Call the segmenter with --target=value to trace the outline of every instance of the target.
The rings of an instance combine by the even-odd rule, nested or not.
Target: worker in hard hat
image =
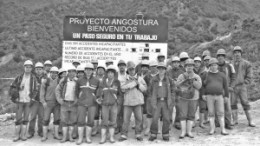
[[[126,62],[123,60],[119,60],[118,64],[117,64],[119,72],[118,73],[118,79],[120,82],[120,84],[121,86],[125,84],[127,79],[126,66]],[[120,98],[118,101],[118,105],[117,120],[117,127],[115,132],[116,134],[121,132],[122,131],[123,119],[123,98]]]
[[[185,73],[185,68],[184,65],[185,67],[185,62],[188,58],[189,60],[189,56],[187,52],[181,52],[179,56],[180,60],[180,67]]]
[[[201,88],[202,84],[201,79],[198,75],[194,73],[194,66],[195,64],[193,59],[187,59],[185,62],[185,73],[179,75],[176,84],[178,90],[177,95],[179,99],[179,102],[177,106],[179,106],[180,115],[181,131],[179,138],[182,139],[186,136],[190,138],[194,138],[194,136],[192,132],[192,128],[194,123],[195,118],[195,114],[197,110],[197,104],[199,97],[199,89]]]
[[[150,96],[152,92],[151,84],[150,83],[153,77],[154,77],[158,74],[158,70],[157,68],[158,62],[156,61],[151,61],[149,64],[149,70],[150,70],[148,74],[144,77],[144,79],[147,85],[147,91],[144,95],[146,96],[146,100],[145,107],[144,107],[146,111],[146,120],[144,121],[146,126],[144,128],[144,135],[147,136],[148,136],[150,132],[150,128],[152,123],[152,113],[153,111],[151,103],[151,96]],[[160,132],[162,131],[157,130]]]
[[[218,70],[218,60],[215,58],[211,58],[209,62],[209,72],[202,77],[203,82],[202,97],[207,103],[210,125],[210,130],[209,135],[213,135],[215,132],[215,114],[217,113],[218,118],[221,129],[221,135],[229,135],[226,131],[224,117],[224,99],[229,98],[228,93],[228,84],[227,79],[225,74],[219,71]]]
[[[56,89],[56,98],[57,100],[60,104],[60,114],[62,130],[63,136],[60,142],[63,143],[67,141],[67,135],[69,135],[69,140],[70,142],[74,142],[73,135],[74,128],[76,124],[77,120],[77,107],[76,102],[77,104],[78,99],[76,95],[76,86],[77,82],[76,77],[76,69],[74,66],[70,65],[67,70],[68,72],[67,77],[63,78],[59,83]]]
[[[97,134],[98,134],[99,130],[100,130],[99,123],[101,116],[101,105],[97,104],[96,107],[96,111],[94,121],[94,126],[93,126],[91,135],[94,136]],[[100,64],[100,65],[97,66],[97,70],[96,77],[100,82],[101,84],[104,81],[107,75],[106,74],[106,68],[105,66]]]
[[[199,126],[202,128],[206,128],[206,126],[204,125],[207,112],[207,105],[206,101],[202,99],[202,87],[199,91],[199,98],[198,102],[199,112]],[[203,68],[202,61],[202,59],[198,56],[194,58],[194,73],[198,75],[202,78],[202,77],[206,72],[207,74],[207,71],[204,66]]]
[[[45,75],[48,77],[50,77],[50,70],[52,66],[53,66],[51,61],[49,60],[48,60],[44,62],[44,67]]]
[[[176,84],[177,79],[180,74],[184,73],[183,69],[180,68],[180,58],[177,56],[172,56],[171,61],[171,69],[169,70],[168,71],[169,76],[173,83]],[[175,106],[176,111],[175,120],[173,124],[176,129],[180,129],[180,125],[179,110],[178,106]],[[175,100],[175,104],[178,105],[178,99],[176,96]],[[173,109],[170,109],[170,115],[172,118]],[[172,123],[172,119],[171,117],[171,121]]]
[[[50,121],[50,116],[53,112],[54,119],[54,123],[53,121],[54,127],[54,138],[58,140],[60,140],[60,137],[58,132],[60,121],[60,105],[57,101],[55,91],[56,88],[59,83],[58,73],[59,71],[57,67],[55,66],[53,66],[50,70],[50,77],[48,77],[42,80],[41,88],[40,93],[40,100],[43,105],[44,109],[43,129],[43,136],[41,140],[43,142],[47,140],[48,139],[47,134],[48,136],[48,128]]]
[[[163,124],[162,129],[162,137],[164,141],[169,141],[170,135],[169,136],[170,126],[170,109],[174,107],[175,98],[173,90],[174,90],[172,82],[168,75],[166,73],[166,63],[162,62],[161,62],[157,64],[158,74],[152,79],[150,83],[151,85],[151,92],[153,93],[150,93],[151,97],[151,105],[153,109],[152,123],[150,128],[151,134],[149,138],[149,141],[153,141],[157,139],[158,129],[158,122],[162,114],[162,119]]]
[[[79,137],[77,143],[77,144],[81,144],[83,141],[83,136],[84,128],[86,125],[86,142],[88,143],[92,143],[91,137],[92,131],[93,126],[94,128],[94,120],[96,112],[97,102],[96,104],[96,99],[100,97],[100,82],[97,78],[93,77],[94,66],[90,63],[87,63],[85,67],[85,75],[82,79],[77,81],[76,92],[76,97],[78,97],[78,110],[77,108],[78,114],[78,118],[77,122],[78,128],[78,133]],[[86,115],[87,117],[87,124],[86,122]]]
[[[38,92],[37,97],[36,95],[35,100],[32,101],[31,108],[29,127],[28,132],[28,136],[27,138],[29,139],[33,137],[35,132],[36,120],[38,117],[37,127],[38,131],[37,132],[40,137],[44,136],[43,135],[42,127],[42,123],[44,114],[43,106],[41,102],[40,101],[40,92]],[[41,82],[41,81],[44,77],[44,67],[42,63],[41,62],[37,62],[35,65],[35,74],[37,81],[38,85],[38,89],[40,88]]]
[[[239,46],[235,46],[233,50],[233,53],[234,59],[232,62],[233,65],[235,69],[235,81],[234,92],[234,96],[232,96],[231,104],[232,112],[234,123],[235,125],[238,124],[238,115],[237,111],[238,107],[237,108],[238,98],[239,98],[241,102],[243,108],[248,121],[248,125],[251,127],[255,127],[256,126],[254,122],[253,123],[253,118],[250,112],[251,109],[248,98],[247,87],[252,81],[253,74],[252,67],[251,63],[246,60],[242,58],[243,49]]]
[[[233,94],[235,82],[235,70],[233,65],[228,63],[227,64],[226,57],[226,51],[223,49],[219,49],[216,54],[218,61],[218,70],[226,75],[228,83],[229,93],[229,98],[225,98],[224,102],[225,114],[225,125],[226,129],[230,129],[228,130],[234,129],[231,127],[232,123],[232,118],[231,101],[231,95]],[[217,118],[217,116],[215,121],[216,125],[219,125]]]
[[[115,78],[116,72],[117,72],[115,67],[112,65],[111,65],[107,67],[107,78],[101,83],[102,87],[102,92],[99,101],[102,107],[102,122],[101,135],[101,139],[100,144],[104,144],[106,141],[107,137],[106,132],[107,134],[107,128],[109,131],[108,130],[110,137],[109,139],[111,143],[115,143],[115,137],[114,139],[116,125],[117,123],[117,110],[118,102],[119,98],[123,98],[122,95],[120,84],[120,80],[119,82],[118,79]]]
[[[124,119],[122,131],[120,136],[119,141],[123,141],[127,140],[128,134],[128,129],[130,121],[130,116],[131,118],[132,113],[134,113],[135,121],[135,132],[136,140],[141,141],[143,141],[142,132],[142,106],[144,102],[143,92],[145,92],[147,88],[147,86],[143,78],[136,75],[135,68],[136,65],[131,61],[130,60],[127,64],[127,69],[128,73],[127,80],[125,84],[121,86],[121,88],[125,95],[124,96]]]
[[[24,71],[22,74],[15,78],[13,82],[10,87],[9,93],[11,97],[12,103],[13,101],[16,105],[16,111],[15,132],[15,137],[12,142],[16,142],[19,140],[26,141],[27,139],[27,135],[26,137],[27,131],[27,125],[29,120],[30,108],[30,102],[35,99],[38,93],[38,86],[37,79],[33,73],[32,74],[33,64],[31,60],[28,60],[24,62]]]

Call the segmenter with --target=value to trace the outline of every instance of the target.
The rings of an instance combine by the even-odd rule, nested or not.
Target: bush
[[[22,59],[20,53],[16,53],[13,58],[14,61],[18,63],[21,62]]]
[[[24,55],[29,58],[34,59],[34,54],[31,52],[26,52]]]
[[[6,55],[6,53],[2,51],[0,51],[0,57],[2,57]]]

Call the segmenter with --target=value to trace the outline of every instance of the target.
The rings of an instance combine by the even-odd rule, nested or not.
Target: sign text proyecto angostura
[[[114,42],[167,42],[167,36],[168,22],[166,18],[150,18],[140,19],[132,18],[112,17],[82,16],[66,16],[64,20],[64,27],[63,31],[64,37],[64,41],[101,41],[105,42],[109,41]]]

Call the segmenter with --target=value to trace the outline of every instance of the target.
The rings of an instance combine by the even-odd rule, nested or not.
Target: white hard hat
[[[71,63],[74,64],[76,63],[79,64],[81,63],[77,60],[75,60]]]
[[[173,56],[172,58],[172,62],[176,62],[175,61],[179,62],[180,60],[181,59],[177,56]]]
[[[105,70],[106,70],[106,67],[103,65],[101,64],[97,66],[97,69],[102,68]]]
[[[78,65],[80,66],[77,66],[76,71],[84,71],[85,69],[86,68],[82,65]]]
[[[158,66],[158,62],[156,61],[151,61],[149,65],[151,66],[149,67],[157,67]]]
[[[202,61],[200,57],[199,58],[198,56],[194,58],[194,61]]]
[[[179,56],[180,59],[187,58],[189,58],[189,56],[187,52],[181,52]]]
[[[87,63],[85,67],[86,70],[87,68],[90,69],[94,69],[94,65],[91,63]]]
[[[243,52],[242,48],[239,46],[235,46],[233,50],[234,51],[238,51]]]
[[[54,67],[51,67],[50,72],[59,72],[59,70],[56,66],[52,66]]]
[[[149,66],[149,61],[147,60],[142,60],[141,65],[142,66]]]
[[[66,69],[69,71],[76,71],[76,70],[75,66],[71,65],[68,65],[70,66]]]
[[[48,60],[44,62],[44,65],[52,65],[52,62],[49,60]]]
[[[42,63],[40,62],[38,62],[35,64],[35,68],[43,68],[44,67]]]
[[[111,70],[114,72],[116,72],[116,67],[115,69],[114,65],[109,65],[107,68],[107,73],[110,69]]]
[[[157,58],[161,57],[165,57],[166,56],[162,53],[159,53],[157,57]]]
[[[33,64],[31,60],[26,60],[24,63],[24,67],[25,65],[29,65],[33,66]]]
[[[108,63],[113,63],[113,60],[109,59],[108,60],[107,59],[105,63],[107,64]]]
[[[67,72],[66,71],[64,68],[60,68],[59,70],[59,74],[63,72]]]

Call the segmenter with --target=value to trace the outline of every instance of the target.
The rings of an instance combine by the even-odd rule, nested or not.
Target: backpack
[[[184,72],[182,75],[183,75],[185,80],[178,86],[177,87],[177,95],[185,99],[192,99],[194,97],[195,93],[195,89],[193,85],[193,80],[195,79],[189,79],[187,75],[186,76]]]

